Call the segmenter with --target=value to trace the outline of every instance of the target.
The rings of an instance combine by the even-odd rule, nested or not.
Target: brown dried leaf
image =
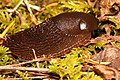
[[[115,79],[116,80],[120,80],[119,74],[120,75],[118,70],[117,70],[113,68],[107,67],[109,66],[101,65],[95,65],[94,67],[93,65],[93,70],[106,80],[110,80]]]
[[[97,43],[101,41],[112,42],[120,42],[120,36],[113,36],[105,34],[106,35],[103,35],[94,39],[91,39],[90,43]]]
[[[120,11],[118,14],[114,16],[114,19],[118,21],[120,24]]]
[[[120,8],[119,10],[120,4],[120,0],[98,0],[96,1],[97,0],[94,1],[94,7],[97,8],[99,11],[100,9],[100,14],[99,19],[104,20],[108,20],[110,16],[111,16],[119,22],[120,22],[120,15],[119,17],[120,13]],[[92,2],[93,3],[92,1],[90,5],[93,6]],[[97,6],[95,6],[96,5],[97,3]]]
[[[101,10],[100,8],[101,14],[101,16],[105,16],[106,14],[110,14],[111,13],[110,8],[116,3],[120,3],[120,1],[118,0],[101,0],[100,5]]]
[[[114,68],[116,68],[120,70],[120,62],[119,64],[120,58],[120,48],[112,46],[113,45],[106,45],[105,49],[99,53],[95,56],[94,57],[93,59],[92,57],[93,60],[98,61],[110,62],[112,62],[108,65]]]

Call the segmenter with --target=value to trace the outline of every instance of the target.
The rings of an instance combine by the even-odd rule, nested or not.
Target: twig
[[[7,9],[8,12],[13,12],[17,10],[19,6],[23,3],[23,0],[19,0],[21,1],[12,9]]]
[[[37,57],[34,49],[32,49],[34,54],[35,59],[37,59]],[[40,62],[36,62],[37,67],[40,68],[39,63]]]
[[[26,67],[19,67],[7,66],[0,66],[0,70],[21,70],[30,71],[43,72],[48,72],[50,70],[47,68],[38,68]]]
[[[41,7],[30,5],[27,0],[20,0],[20,2],[12,9],[7,9],[7,11],[12,13],[15,12],[22,3],[26,4],[27,8],[30,13],[30,15],[32,22],[36,24],[37,26],[37,23],[38,25],[37,20],[33,14],[31,9],[30,8],[30,7],[39,9]]]
[[[27,22],[25,22],[25,19],[17,10],[16,13],[18,16],[22,26],[23,25]]]
[[[35,5],[29,4],[30,7],[38,11],[40,11],[40,7]]]
[[[11,13],[15,12],[16,12],[16,11],[21,4],[24,3],[27,7],[28,10],[30,14],[31,20],[34,24],[38,25],[40,23],[38,22],[37,21],[37,20],[33,13],[31,9],[32,8],[38,11],[42,11],[47,8],[49,7],[58,5],[58,3],[54,3],[50,4],[45,7],[40,9],[40,7],[39,6],[28,4],[30,3],[26,0],[20,0],[20,2],[14,7],[16,8],[11,9],[7,9],[8,12],[13,12]],[[19,15],[19,17],[20,17],[20,16]]]
[[[93,64],[102,64],[107,65],[111,63],[112,62],[103,62],[95,61],[91,59],[86,59],[86,62]]]
[[[48,76],[36,76],[34,77],[27,77],[25,78],[32,79],[40,79],[44,78],[45,79],[46,78],[47,80]],[[23,80],[23,78],[4,78],[6,79],[2,79],[5,80]]]
[[[29,13],[33,15],[32,10],[30,8],[29,4],[27,0],[24,0],[24,2],[26,5],[28,9],[28,11],[31,12]]]
[[[24,0],[25,5],[26,3],[27,8],[30,13],[30,15],[32,22],[36,24],[37,25],[38,24],[36,19],[32,12],[32,11],[29,4],[27,0]]]
[[[37,62],[41,61],[45,61],[43,60],[49,61],[49,59],[47,58],[36,58],[38,59],[34,59],[30,61],[19,63],[19,64],[7,65],[5,65],[9,67],[14,66],[18,66],[30,63],[35,62],[39,61]]]

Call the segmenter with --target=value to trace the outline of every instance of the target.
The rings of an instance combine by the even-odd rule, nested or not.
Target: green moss
[[[49,66],[50,70],[50,72],[55,73],[59,75],[61,80],[65,79],[70,80],[94,80],[99,79],[97,80],[101,80],[103,79],[98,76],[94,74],[96,73],[92,72],[85,72],[81,71],[82,67],[83,67],[82,63],[84,63],[86,58],[88,57],[85,57],[90,55],[89,53],[85,53],[87,52],[82,48],[76,48],[74,49],[70,52],[70,53],[66,55],[66,57],[62,59],[59,58],[55,59],[51,59],[53,60],[49,63],[52,65]]]

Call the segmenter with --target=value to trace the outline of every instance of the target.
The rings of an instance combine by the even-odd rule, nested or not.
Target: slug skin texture
[[[60,56],[64,54],[68,51],[74,47],[78,47],[78,46],[82,45],[91,38],[91,32],[92,32],[96,29],[97,29],[98,24],[98,20],[92,15],[80,12],[66,12],[68,13],[63,13],[56,16],[48,19],[46,20],[42,23],[33,27],[17,33],[13,35],[7,37],[7,40],[3,42],[3,45],[7,47],[9,47],[9,49],[13,55],[17,56],[17,57],[29,60],[34,59],[34,55],[33,50],[34,48],[35,53],[38,58],[43,56],[44,55],[48,57],[56,57]]]

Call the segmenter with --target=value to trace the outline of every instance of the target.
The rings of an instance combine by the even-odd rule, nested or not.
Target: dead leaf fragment
[[[109,66],[101,65],[95,65],[94,67],[93,65],[93,70],[102,77],[106,80],[110,80],[115,79],[116,80],[120,80],[119,75],[120,75],[118,70],[117,70],[113,68],[107,67]]]
[[[107,66],[110,66],[119,70],[120,70],[120,48],[110,45],[107,45],[104,50],[99,53],[95,56],[93,56],[95,57],[91,59],[98,61],[110,62],[112,63]]]
[[[104,41],[109,43],[110,42],[120,42],[120,36],[113,36],[105,34],[106,35],[103,35],[94,39],[91,39],[90,43],[97,43],[101,41]]]

